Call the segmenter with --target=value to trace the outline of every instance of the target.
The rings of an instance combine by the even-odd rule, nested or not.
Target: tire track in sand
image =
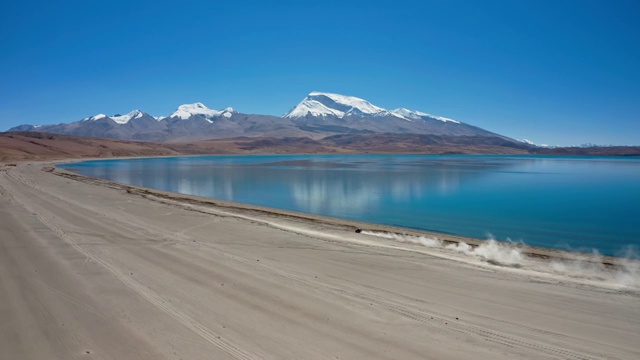
[[[111,273],[126,286],[157,308],[233,358],[243,360],[262,359],[258,356],[247,352],[228,342],[219,335],[189,316],[172,307],[160,296],[126,274],[94,254],[87,251],[77,244],[72,235],[66,233],[43,215],[43,209],[39,209],[35,201],[31,200],[24,194],[11,182],[20,184],[33,192],[37,192],[39,196],[47,196],[42,191],[32,186],[27,182],[14,176],[9,172],[4,172],[2,177],[10,181],[5,181],[3,187],[8,190],[9,195],[30,213],[34,214],[38,219],[58,237],[70,245],[77,251],[89,259],[99,264]]]

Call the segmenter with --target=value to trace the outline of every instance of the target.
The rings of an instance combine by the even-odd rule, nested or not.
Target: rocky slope
[[[387,110],[355,97],[328,93],[312,92],[290,111],[281,117],[255,114],[245,114],[230,108],[219,110],[210,109],[201,103],[185,104],[178,107],[175,112],[167,116],[154,117],[140,110],[135,110],[125,115],[112,115],[98,114],[75,122],[50,125],[23,125],[10,129],[11,131],[39,132],[88,137],[165,142],[179,142],[242,137],[307,138],[318,139],[337,135],[397,134],[452,136],[462,136],[469,140],[479,138],[490,138],[520,146],[521,142],[460,121],[403,108]]]

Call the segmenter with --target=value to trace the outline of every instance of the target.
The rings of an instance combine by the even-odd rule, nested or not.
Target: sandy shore
[[[465,248],[457,243],[467,239],[420,233],[394,237],[388,234],[396,229],[250,207],[119,185],[66,174],[43,163],[0,166],[0,351],[2,359],[322,359],[640,359],[640,297],[634,264],[619,263],[615,270],[578,259],[572,262],[529,257],[520,249]],[[365,233],[355,233],[354,228],[365,228]]]

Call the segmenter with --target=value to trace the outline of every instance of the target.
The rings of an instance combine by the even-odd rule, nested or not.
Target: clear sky
[[[99,113],[114,114],[139,109],[156,116],[171,114],[180,104],[199,101],[211,108],[219,109],[230,106],[241,112],[282,115],[312,91],[332,92],[360,97],[387,109],[403,107],[449,117],[518,139],[526,138],[539,144],[568,145],[586,143],[640,145],[640,1],[485,0],[395,1],[133,1],[55,1],[5,0],[0,3],[0,132],[22,123],[43,124],[75,121]]]

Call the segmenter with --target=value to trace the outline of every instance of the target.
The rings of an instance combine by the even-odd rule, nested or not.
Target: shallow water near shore
[[[530,245],[586,252],[597,251],[605,255],[624,256],[640,247],[640,159],[619,157],[579,157],[456,155],[245,155],[241,156],[205,156],[91,161],[62,165],[61,167],[85,175],[150,188],[341,218],[482,238],[492,236],[499,240],[521,242]]]

